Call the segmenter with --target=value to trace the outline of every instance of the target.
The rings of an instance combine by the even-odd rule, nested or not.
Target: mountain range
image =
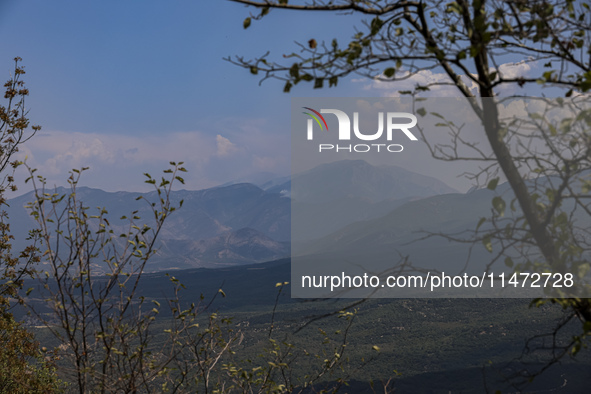
[[[376,229],[386,226],[407,226],[409,222],[396,220],[390,216],[397,210],[411,212],[408,207],[417,207],[416,203],[429,204],[429,197],[452,193],[455,197],[448,197],[450,203],[461,195],[437,179],[411,172],[395,166],[373,166],[361,160],[348,160],[323,165],[288,178],[277,178],[259,186],[248,183],[237,183],[196,191],[180,190],[171,192],[172,204],[184,202],[181,209],[170,216],[159,234],[158,253],[150,262],[148,271],[205,267],[213,268],[258,263],[289,256],[290,250],[292,212],[309,216],[319,224],[305,233],[304,237],[295,241],[320,239],[324,242],[349,242],[343,232],[357,231],[369,220],[382,221]],[[77,198],[90,208],[90,214],[104,207],[109,213],[109,220],[116,233],[124,231],[129,222],[117,219],[134,211],[142,218],[139,223],[148,223],[153,214],[149,204],[136,198],[142,196],[148,201],[157,201],[157,193],[111,192],[84,187],[77,187]],[[24,207],[35,195],[31,192],[8,201],[7,212],[10,218],[16,248],[24,248],[27,231],[36,225]],[[420,216],[409,221],[418,224],[426,213],[415,212]],[[66,188],[56,188],[55,193],[64,194],[70,192]],[[331,192],[319,193],[322,188]]]

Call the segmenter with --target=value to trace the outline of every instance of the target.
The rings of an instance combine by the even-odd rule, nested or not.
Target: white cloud
[[[143,183],[143,173],[147,172],[154,176],[160,176],[162,170],[168,168],[170,161],[182,161],[189,172],[184,177],[187,183],[183,188],[192,189],[199,189],[218,185],[263,170],[271,170],[278,173],[289,171],[289,160],[285,160],[286,152],[279,152],[277,139],[260,129],[243,135],[235,130],[235,134],[227,133],[227,137],[219,134],[196,131],[167,133],[140,136],[136,135],[106,134],[56,131],[41,132],[23,145],[19,153],[19,159],[25,159],[30,167],[38,169],[38,174],[47,178],[48,186],[65,185],[69,170],[85,167],[91,168],[83,177],[83,185],[100,188],[111,191],[120,190],[145,190],[148,186]],[[255,123],[248,126],[252,129],[257,128]],[[26,187],[20,186],[21,191],[26,191]],[[25,174],[21,173],[20,178],[25,179]]]
[[[218,134],[216,137],[217,151],[217,156],[222,157],[229,156],[238,151],[238,148],[228,139]]]
[[[33,161],[37,164],[44,165],[50,160],[54,161],[56,170],[81,166],[88,162],[98,162],[106,164],[137,164],[155,160],[180,160],[184,158],[193,160],[194,153],[204,154],[211,150],[212,141],[206,136],[198,132],[174,133],[157,136],[130,136],[126,135],[52,131],[37,135],[25,144],[24,150],[29,157],[29,161]]]
[[[412,75],[407,71],[403,70],[396,74],[397,78],[407,78],[398,81],[392,82],[383,81],[375,79],[368,83],[366,79],[355,79],[354,82],[360,82],[365,83],[364,90],[377,90],[382,97],[400,97],[399,91],[414,90],[417,85],[422,86],[429,86],[430,90],[419,94],[422,97],[461,97],[460,92],[446,73],[433,72],[432,70],[422,70]],[[498,71],[501,76],[505,78],[530,77],[532,73],[538,66],[537,62],[530,59],[514,63],[508,63],[502,64],[498,67]],[[519,93],[521,87],[514,83],[501,85],[497,89],[497,93],[501,96],[509,96]],[[473,94],[477,96],[478,85],[473,79],[469,78],[465,75],[459,76]]]
[[[523,60],[516,63],[508,63],[502,64],[498,67],[498,71],[500,75],[504,78],[510,78],[525,77],[529,75],[533,68],[537,68],[537,62]]]
[[[402,80],[394,82],[381,81],[376,79],[365,85],[363,90],[378,90],[381,97],[401,97],[399,91],[414,90],[417,85],[424,86],[431,85],[429,91],[420,93],[421,97],[456,97],[460,96],[458,89],[454,86],[448,85],[436,85],[451,82],[446,73],[436,73],[430,70],[422,70],[412,75],[407,71],[401,71],[395,76],[398,78],[407,78]],[[462,80],[474,94],[478,85],[468,78],[463,77]],[[358,80],[354,82],[367,82],[367,80]]]

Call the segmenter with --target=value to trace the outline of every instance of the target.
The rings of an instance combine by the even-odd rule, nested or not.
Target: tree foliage
[[[150,207],[152,223],[148,224],[134,211],[118,220],[126,222],[127,226],[111,225],[115,220],[104,207],[90,208],[81,199],[76,186],[86,168],[71,171],[68,181],[70,188],[64,192],[48,188],[44,177],[14,157],[20,146],[40,130],[40,126],[30,126],[24,99],[29,93],[21,79],[25,72],[16,57],[14,75],[5,85],[6,105],[0,109],[0,392],[12,393],[77,391],[82,392],[280,392],[310,390],[321,384],[324,390],[335,390],[343,384],[347,374],[347,335],[355,314],[344,311],[337,316],[344,330],[329,334],[320,330],[319,347],[310,351],[295,347],[285,335],[279,336],[272,320],[267,335],[256,354],[242,355],[242,340],[248,333],[210,307],[213,301],[182,299],[184,285],[175,277],[169,275],[170,289],[164,306],[145,291],[140,291],[147,261],[156,253],[156,240],[167,218],[182,206],[182,200],[174,204],[171,198],[173,183],[183,183],[184,164],[173,162],[160,180],[146,174],[145,182],[154,186],[154,201],[138,197]],[[16,190],[14,172],[22,164],[28,168],[35,195],[28,208],[37,225],[29,234],[30,246],[16,254],[12,250],[12,239],[8,216],[1,208],[6,202],[6,190]],[[16,320],[10,310],[17,304],[27,305],[40,323],[39,332],[50,332],[59,343],[54,350],[41,348],[33,333]],[[25,279],[37,279],[42,289],[22,291]],[[303,375],[292,368],[303,361],[309,367]],[[280,295],[287,282],[276,284]]]
[[[55,353],[45,349],[41,350],[33,334],[25,329],[17,322],[5,316],[0,321],[0,393],[60,392],[65,387],[56,377],[56,370],[55,363],[58,358]]]
[[[405,80],[422,71],[435,69],[444,72],[449,79],[416,86],[420,92],[440,84],[454,85],[464,97],[494,97],[499,90],[508,85],[526,86],[530,84],[547,83],[567,89],[566,96],[575,91],[587,91],[591,86],[591,80],[588,47],[585,43],[589,37],[588,2],[535,0],[531,1],[427,1],[353,0],[292,2],[283,0],[269,1],[231,0],[260,10],[255,14],[250,16],[243,26],[248,29],[253,19],[261,19],[273,9],[300,11],[315,11],[334,14],[356,14],[366,18],[350,41],[344,45],[329,37],[325,40],[310,39],[307,44],[299,44],[300,51],[285,55],[282,63],[271,61],[268,55],[250,60],[240,57],[229,59],[255,73],[262,73],[265,78],[278,78],[286,81],[285,92],[301,82],[313,83],[315,88],[336,86],[339,79],[350,74],[358,74],[377,80],[391,82]],[[516,75],[505,63],[516,60],[539,65],[532,75]]]
[[[343,329],[331,334],[321,331],[316,341],[318,348],[310,350],[293,345],[288,335],[278,335],[272,318],[267,334],[254,353],[245,354],[242,341],[253,334],[235,325],[231,319],[211,307],[213,299],[186,300],[182,295],[184,286],[179,279],[167,274],[169,281],[169,291],[162,295],[154,294],[141,285],[147,263],[156,252],[156,241],[167,219],[184,204],[182,200],[174,204],[173,183],[185,183],[180,174],[186,171],[182,163],[171,162],[171,167],[159,181],[146,173],[146,183],[154,186],[153,201],[142,195],[136,199],[149,206],[149,221],[142,220],[137,211],[120,218],[112,218],[105,207],[89,208],[80,198],[77,188],[84,169],[72,171],[68,180],[70,188],[64,192],[47,188],[45,178],[29,167],[29,181],[34,185],[35,199],[27,207],[38,225],[31,235],[42,252],[41,261],[44,270],[35,273],[43,289],[32,293],[36,298],[23,298],[42,324],[58,341],[60,359],[56,371],[75,390],[81,392],[207,392],[221,393],[244,392],[300,392],[320,386],[324,390],[334,391],[344,383],[349,370],[347,353],[348,335],[354,316],[352,311],[342,311],[337,315]],[[278,293],[277,300],[287,282],[277,283]],[[125,231],[121,232],[121,221],[127,223]],[[157,297],[164,297],[166,303],[161,304]],[[225,296],[221,288],[216,296]],[[299,363],[300,367],[296,373],[293,368]]]
[[[514,196],[506,200],[500,195],[492,199],[491,216],[482,220],[492,225],[482,227],[468,237],[446,235],[459,241],[483,244],[491,252],[497,253],[494,262],[504,256],[507,265],[519,270],[536,268],[544,272],[573,273],[580,279],[585,277],[590,258],[589,235],[583,218],[591,217],[588,201],[589,177],[591,171],[589,110],[584,104],[591,85],[591,23],[590,4],[586,1],[524,0],[461,0],[449,1],[337,0],[333,1],[253,0],[231,0],[253,10],[243,27],[248,27],[274,10],[321,12],[336,18],[343,14],[357,15],[364,21],[356,27],[350,40],[344,44],[331,37],[316,37],[298,45],[300,49],[275,62],[269,54],[253,59],[237,56],[227,60],[265,78],[285,80],[284,91],[288,92],[296,85],[309,82],[314,88],[335,87],[341,78],[354,74],[397,86],[396,82],[410,80],[428,71],[437,71],[443,78],[415,85],[414,89],[399,92],[415,97],[440,85],[451,86],[463,97],[481,122],[489,147],[483,150],[463,138],[461,129],[449,124],[451,143],[430,145],[432,155],[443,160],[472,160],[486,165],[474,178],[494,190],[501,179],[506,180]],[[542,100],[542,112],[530,113],[524,124],[503,117],[500,97],[510,92],[526,93],[539,88],[550,88],[552,93],[567,96],[567,100]],[[575,353],[582,347],[591,327],[591,304],[588,299],[572,293],[563,293],[550,300],[570,310],[582,323],[582,333],[569,348]],[[573,115],[559,122],[547,115],[563,106],[570,107]],[[510,250],[520,250],[521,266],[512,261]],[[460,154],[460,149],[471,149],[471,157]],[[535,304],[547,302],[536,299]]]
[[[154,244],[166,218],[177,209],[169,199],[173,181],[184,182],[179,173],[186,171],[180,163],[171,163],[171,181],[163,176],[160,183],[147,174],[146,182],[155,186],[159,201],[149,203],[154,217],[154,226],[138,225],[137,211],[122,219],[128,221],[127,231],[120,234],[111,228],[106,208],[97,208],[96,213],[79,200],[76,188],[83,170],[73,170],[68,180],[71,190],[64,194],[47,191],[44,178],[30,168],[31,175],[27,180],[34,184],[36,200],[28,206],[39,227],[33,232],[43,252],[43,261],[48,268],[45,272],[39,273],[47,303],[54,313],[48,317],[37,314],[64,347],[64,353],[74,366],[71,370],[80,392],[96,391],[105,392],[135,390],[148,384],[164,369],[169,361],[161,354],[148,347],[151,338],[150,329],[159,310],[145,306],[145,297],[136,293],[146,264],[155,252]]]
[[[6,204],[6,190],[16,191],[14,180],[14,170],[23,163],[14,158],[20,146],[34,135],[41,127],[33,125],[30,129],[25,104],[25,99],[29,92],[21,78],[25,73],[24,69],[19,65],[21,58],[15,58],[14,76],[4,84],[5,90],[4,98],[7,100],[7,104],[0,107],[0,207]],[[27,248],[16,257],[13,253],[11,241],[14,237],[10,233],[10,227],[6,213],[3,209],[0,213],[0,258],[2,262],[2,275],[3,281],[0,285],[0,303],[5,313],[9,307],[9,297],[15,297],[24,277],[30,276],[32,272],[31,265],[38,261],[34,246]]]
[[[14,61],[13,76],[4,84],[6,105],[0,105],[0,392],[55,392],[61,389],[61,382],[55,378],[53,363],[54,357],[52,352],[43,353],[33,335],[15,320],[11,311],[20,295],[24,279],[34,276],[35,264],[40,260],[34,243],[16,254],[12,249],[12,242],[14,238],[10,231],[9,219],[5,209],[7,191],[16,191],[14,172],[22,163],[14,158],[20,146],[40,130],[39,126],[30,126],[24,99],[30,94],[22,79],[26,70],[19,64],[21,59],[17,57]]]
[[[61,376],[81,393],[92,392],[281,392],[303,390],[330,376],[348,362],[345,354],[347,334],[355,314],[343,311],[340,316],[345,323],[344,334],[330,335],[323,333],[324,353],[295,348],[286,337],[277,339],[271,322],[267,339],[250,358],[243,354],[242,341],[249,333],[237,328],[232,319],[211,308],[213,299],[186,300],[182,295],[184,286],[179,279],[167,274],[171,290],[164,295],[167,304],[161,305],[156,296],[141,286],[146,264],[156,251],[156,240],[167,218],[182,205],[182,200],[176,205],[171,202],[172,183],[184,181],[178,174],[185,171],[181,163],[173,163],[159,182],[148,174],[146,182],[155,186],[157,201],[151,202],[143,196],[137,197],[150,206],[153,216],[152,225],[142,223],[137,211],[121,218],[129,223],[124,233],[116,232],[115,218],[110,218],[105,208],[90,209],[79,200],[77,188],[82,171],[71,171],[69,191],[63,193],[47,190],[44,178],[31,169],[30,181],[34,183],[36,199],[28,207],[38,224],[35,236],[44,252],[42,260],[47,270],[38,275],[43,288],[40,293],[51,312],[43,311],[32,299],[30,304],[37,317],[59,342],[61,361],[58,370]],[[304,377],[292,372],[296,360],[310,362],[310,368]],[[278,283],[279,294],[287,283]]]

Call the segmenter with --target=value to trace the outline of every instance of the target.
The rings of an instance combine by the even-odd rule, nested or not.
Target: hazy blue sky
[[[0,34],[2,38],[0,64],[0,76],[9,77],[14,56],[21,56],[27,72],[26,79],[31,94],[28,100],[32,122],[43,126],[43,130],[23,150],[30,162],[54,184],[63,184],[69,168],[91,166],[84,184],[109,190],[136,190],[142,187],[142,172],[156,173],[171,160],[184,160],[190,172],[187,176],[187,189],[198,189],[245,177],[258,172],[270,172],[285,176],[290,170],[290,101],[292,96],[383,96],[396,89],[366,80],[351,78],[340,82],[337,89],[314,90],[309,86],[299,87],[290,94],[282,93],[282,82],[270,80],[259,86],[259,78],[223,60],[230,55],[257,56],[270,50],[275,59],[296,50],[295,41],[305,42],[311,38],[331,40],[334,36],[345,40],[352,32],[353,17],[322,14],[274,12],[245,31],[241,24],[251,11],[241,5],[221,0],[209,1],[87,1],[5,0],[0,3]],[[449,177],[446,181],[456,187],[462,187]],[[437,78],[435,74],[426,73],[423,78]],[[429,176],[429,169],[421,170]]]

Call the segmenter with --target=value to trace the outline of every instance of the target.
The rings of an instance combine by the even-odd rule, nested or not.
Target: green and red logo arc
[[[323,116],[317,111],[311,108],[307,107],[303,107],[303,108],[312,112],[313,113],[306,112],[302,112],[305,114],[310,116],[311,117],[318,123],[322,130],[324,129],[322,125],[322,123],[323,123],[326,128],[327,132],[328,131],[328,127],[326,122]],[[323,120],[321,124],[320,120]]]

